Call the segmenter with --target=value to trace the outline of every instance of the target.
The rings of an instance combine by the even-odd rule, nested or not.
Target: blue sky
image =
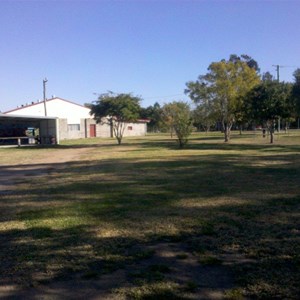
[[[198,75],[206,73],[208,66],[211,62],[229,58],[230,54],[248,54],[258,62],[262,72],[270,71],[275,77],[276,71],[272,65],[278,64],[285,67],[280,68],[280,80],[293,81],[293,71],[300,66],[300,1],[187,1],[183,0],[129,1],[6,1],[0,0],[0,111],[4,112],[27,102],[35,101],[43,97],[42,81],[47,76],[47,99],[54,95],[82,104],[94,100],[98,97],[93,93],[102,93],[108,90],[116,92],[130,92],[143,98],[142,106],[147,107],[155,102],[164,103],[175,100],[189,100],[184,94],[185,82],[197,79]]]

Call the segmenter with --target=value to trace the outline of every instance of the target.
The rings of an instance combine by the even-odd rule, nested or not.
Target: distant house
[[[10,111],[4,112],[6,115],[38,117],[53,117],[58,118],[58,130],[59,140],[95,137],[111,137],[111,129],[109,125],[103,124],[97,124],[96,122],[90,114],[90,109],[86,107],[65,99],[56,97],[49,99],[46,102],[40,101],[28,103]],[[124,134],[124,136],[144,136],[147,132],[147,126],[148,120],[139,120],[136,122],[130,123],[126,123]]]

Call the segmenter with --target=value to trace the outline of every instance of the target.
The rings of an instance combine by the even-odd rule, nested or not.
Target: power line
[[[279,73],[280,68],[299,68],[296,66],[289,66],[277,65],[273,65],[271,66],[276,67],[277,76],[277,80],[279,83],[279,76],[280,78]]]
[[[185,94],[172,94],[174,95],[159,96],[144,97],[142,98],[145,99],[154,99],[163,98],[174,97],[181,96],[185,96]]]
[[[289,68],[300,68],[297,66],[282,66],[280,67]]]

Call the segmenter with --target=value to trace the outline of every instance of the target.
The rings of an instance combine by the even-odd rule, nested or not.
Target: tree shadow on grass
[[[229,151],[227,150],[238,151],[246,151],[251,150],[267,152],[275,152],[279,151],[286,152],[300,152],[300,146],[292,144],[290,145],[284,145],[279,143],[271,144],[267,141],[265,144],[245,143],[240,138],[240,137],[236,140],[240,142],[236,144],[234,143],[235,139],[232,139],[233,143],[227,143],[223,142],[222,138],[214,137],[200,137],[198,138],[194,138],[189,141],[187,145],[182,149],[179,148],[175,138],[171,138],[160,141],[160,140],[148,142],[143,141],[139,142],[137,141],[134,145],[138,145],[141,149],[146,148],[156,148],[161,149],[176,150],[184,152],[186,150],[222,150]],[[123,145],[132,145],[131,143],[124,143]]]
[[[227,263],[226,254],[240,255],[229,267],[238,281],[234,286],[246,288],[249,296],[295,296],[298,292],[299,243],[297,242],[299,202],[298,191],[299,163],[295,155],[280,155],[275,158],[284,163],[273,166],[258,166],[254,163],[266,158],[254,157],[248,160],[240,156],[226,154],[195,157],[183,156],[163,161],[138,161],[134,159],[117,159],[89,162],[83,161],[52,165],[53,170],[42,173],[46,165],[34,166],[40,169],[36,180],[31,181],[28,176],[12,188],[13,194],[0,195],[1,209],[6,212],[1,218],[2,223],[0,240],[2,245],[0,281],[2,285],[14,283],[30,287],[47,286],[59,281],[82,280],[96,280],[119,269],[125,269],[125,282],[116,282],[113,288],[140,287],[143,283],[132,282],[127,276],[131,271],[134,264],[139,265],[145,258],[146,247],[164,242],[180,244],[183,250],[199,258],[199,266],[205,261]],[[1,166],[1,172],[9,171],[13,173],[15,169]],[[241,264],[239,257],[254,259]],[[199,294],[202,287],[196,284]],[[185,285],[188,281],[182,280],[181,285]],[[207,287],[218,288],[207,283]],[[185,293],[178,292],[183,298]],[[264,270],[268,266],[268,275]],[[135,251],[138,244],[140,251]]]
[[[232,141],[238,140],[239,144],[229,143],[225,143],[222,136],[202,136],[200,137],[192,137],[188,144],[182,149],[179,148],[176,137],[160,139],[160,138],[150,140],[142,138],[124,140],[121,145],[116,144],[114,139],[108,140],[103,140],[99,139],[99,141],[91,143],[89,140],[87,144],[75,144],[45,145],[37,145],[34,147],[22,147],[17,149],[20,151],[38,151],[41,149],[63,150],[74,149],[106,149],[110,148],[117,149],[124,148],[124,151],[128,151],[137,152],[146,149],[153,149],[176,150],[184,152],[184,150],[203,150],[238,151],[253,151],[270,152],[270,153],[279,151],[283,153],[292,152],[300,152],[300,145],[283,145],[279,143],[271,144],[266,140],[266,144],[257,144],[244,143],[239,142],[244,140],[239,136],[233,137]],[[249,134],[243,136],[244,139],[254,135],[247,135]],[[141,150],[135,148],[140,148]]]
[[[267,206],[252,204],[246,206],[230,205],[208,208],[204,214],[201,209],[197,209],[197,214],[204,220],[190,228],[183,228],[180,232],[170,235],[162,233],[147,235],[145,239],[118,236],[114,237],[96,237],[91,226],[73,226],[58,231],[48,227],[34,227],[23,230],[9,230],[1,234],[1,243],[4,247],[1,253],[1,285],[16,283],[24,287],[39,288],[50,286],[55,287],[55,282],[62,287],[64,281],[99,281],[106,274],[113,274],[107,292],[111,293],[111,289],[126,289],[130,283],[129,295],[134,291],[134,287],[141,288],[145,283],[156,282],[173,279],[181,288],[173,294],[179,296],[192,279],[199,295],[208,289],[220,290],[249,286],[248,296],[262,295],[271,297],[286,296],[294,297],[298,293],[299,243],[297,247],[297,233],[292,231],[299,223],[295,209],[299,208],[299,198],[272,199],[268,201]],[[172,248],[175,244],[184,252],[199,258],[199,265],[192,266],[183,260],[177,262],[164,256],[160,257],[149,251],[149,246],[154,245],[158,251],[160,242]],[[159,263],[171,269],[179,269],[170,277],[161,271],[152,274],[147,266]],[[125,272],[121,282],[114,281],[114,272],[122,268]],[[195,208],[181,208],[181,214],[185,216],[195,214]],[[182,268],[189,268],[190,277],[183,276]],[[149,212],[149,216],[142,215],[146,222],[152,219],[153,213]],[[216,280],[221,276],[227,276],[226,283]],[[142,273],[138,277],[130,275],[137,270]],[[217,260],[206,260],[207,255],[218,258]],[[136,226],[141,220],[132,221],[131,226]],[[103,292],[101,285],[97,285],[98,292]],[[232,276],[239,281],[235,283],[228,276]],[[234,244],[238,251],[231,249]],[[24,293],[16,290],[16,295]],[[99,211],[97,217],[102,217]],[[159,293],[153,291],[153,296]],[[284,211],[286,217],[281,216]],[[112,218],[109,222],[116,222]],[[228,255],[231,259],[228,264]],[[212,276],[217,276],[214,281]]]

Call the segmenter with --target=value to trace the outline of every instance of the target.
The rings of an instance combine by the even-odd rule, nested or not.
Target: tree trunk
[[[223,122],[224,139],[225,142],[229,142],[230,138],[230,131],[231,127],[227,122]]]
[[[110,137],[113,138],[114,136],[113,130],[114,132],[113,127],[113,121],[111,118],[110,123]]]
[[[224,132],[224,137],[225,137],[224,141],[227,142],[229,142],[230,138],[227,127]]]
[[[184,147],[184,143],[183,143],[182,139],[178,139],[179,143],[179,148],[183,149],[182,148]]]
[[[272,128],[270,131],[270,143],[273,144],[274,140],[274,131]]]
[[[285,128],[284,126],[285,130],[286,135],[288,133],[289,125],[290,127],[290,122],[286,121],[285,122]]]
[[[119,145],[121,144],[125,127],[123,122],[118,122],[120,121],[116,122],[115,121],[113,129],[115,137],[116,137],[118,144]]]
[[[273,123],[272,121],[269,129],[270,137],[270,143],[273,144],[274,140],[274,135],[275,129],[274,131],[275,126],[273,125],[275,125],[275,121],[273,121]]]

